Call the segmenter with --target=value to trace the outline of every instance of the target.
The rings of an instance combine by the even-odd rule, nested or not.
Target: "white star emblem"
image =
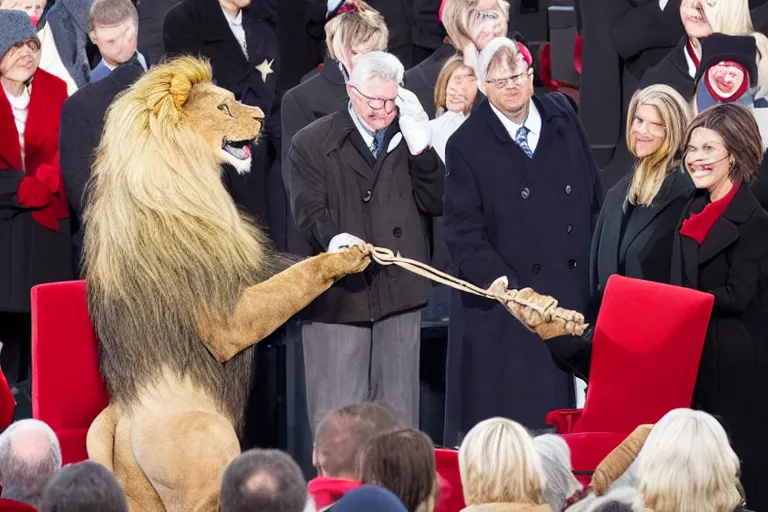
[[[268,61],[265,59],[262,63],[254,68],[261,73],[263,82],[266,83],[268,75],[274,72],[271,66],[274,62],[274,59]]]

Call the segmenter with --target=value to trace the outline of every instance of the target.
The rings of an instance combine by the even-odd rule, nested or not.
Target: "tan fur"
[[[236,103],[232,94],[212,84],[209,64],[187,57],[153,68],[111,105],[87,193],[85,220],[85,268],[89,311],[100,341],[100,368],[111,398],[111,406],[95,420],[88,437],[88,455],[116,471],[134,510],[217,510],[219,478],[225,465],[239,452],[237,437],[250,381],[253,345],[268,335],[347,273],[362,271],[370,260],[362,249],[317,256],[291,266],[295,260],[272,252],[263,233],[239,212],[221,183],[222,141],[254,140],[260,135],[262,111]]]

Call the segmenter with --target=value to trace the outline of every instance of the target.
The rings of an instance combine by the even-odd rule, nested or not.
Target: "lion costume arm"
[[[346,275],[363,271],[370,262],[369,254],[357,246],[346,251],[335,253],[325,253],[303,260],[263,282],[245,289],[232,314],[227,319],[204,313],[198,314],[198,330],[201,338],[212,355],[221,363],[228,361],[243,350],[264,339],[333,285],[335,280]]]

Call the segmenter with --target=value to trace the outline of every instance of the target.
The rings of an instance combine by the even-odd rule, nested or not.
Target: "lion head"
[[[141,391],[169,377],[187,379],[219,400],[222,412],[239,422],[251,377],[252,351],[245,351],[223,365],[216,362],[199,338],[195,320],[198,313],[217,314],[231,312],[244,287],[263,281],[288,264],[270,250],[265,235],[248,219],[241,215],[221,182],[221,163],[232,163],[241,173],[250,169],[250,143],[258,138],[264,114],[258,109],[239,104],[230,93],[212,84],[209,64],[187,56],[151,69],[110,106],[87,190],[85,220],[84,271],[87,283],[89,311],[100,341],[100,366],[113,403],[129,405],[141,396]]]

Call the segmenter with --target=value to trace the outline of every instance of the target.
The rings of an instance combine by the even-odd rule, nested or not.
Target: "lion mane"
[[[84,271],[87,287],[88,308],[99,340],[100,368],[113,405],[129,408],[138,402],[142,392],[160,384],[168,373],[188,381],[216,400],[220,411],[239,428],[251,381],[253,346],[223,364],[217,362],[201,340],[195,323],[198,313],[221,315],[231,313],[244,288],[269,278],[292,262],[272,251],[263,232],[238,210],[221,182],[221,164],[204,132],[208,124],[196,122],[201,113],[184,111],[195,92],[213,83],[210,64],[188,56],[152,69],[116,100],[108,111],[103,135],[88,184],[85,216]]]

